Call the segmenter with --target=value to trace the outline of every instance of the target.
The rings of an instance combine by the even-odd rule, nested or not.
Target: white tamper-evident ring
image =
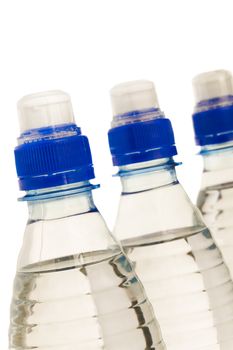
[[[127,112],[146,109],[151,108],[159,108],[158,100],[153,82],[145,80],[138,80],[140,81],[125,82],[127,83],[119,84],[112,88],[110,92],[111,96],[112,108],[113,112],[113,116],[123,114]]]
[[[46,127],[70,123],[74,123],[74,116],[71,102],[70,97],[67,93],[58,90],[54,90],[28,95],[19,100],[18,105],[18,110],[20,127],[21,133],[27,130],[37,128]]]
[[[196,103],[202,101],[225,96],[233,95],[233,78],[231,72],[224,70],[215,70],[217,71],[212,71],[200,74],[196,76],[193,80],[193,87]]]

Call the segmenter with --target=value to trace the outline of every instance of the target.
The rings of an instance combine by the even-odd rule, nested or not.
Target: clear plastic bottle
[[[11,309],[11,321],[9,339],[9,349],[14,350],[36,349],[40,350],[113,349],[153,349],[164,350],[159,327],[154,317],[153,310],[145,295],[144,290],[125,255],[109,232],[103,219],[93,202],[92,191],[96,186],[92,185],[89,180],[94,178],[94,174],[88,140],[74,123],[71,103],[68,95],[58,90],[44,93],[27,96],[19,102],[21,133],[18,146],[15,151],[16,165],[21,189],[28,193],[21,199],[28,202],[29,217],[19,258],[15,280]]]
[[[173,157],[177,153],[171,123],[160,111],[154,88],[153,83],[145,81],[137,81],[116,86],[111,92],[114,118],[109,134],[109,142],[114,164],[118,166],[122,189],[114,233],[121,242],[124,249],[134,264],[135,271],[143,283],[148,297],[153,306],[162,331],[162,335],[168,350],[189,350],[193,349],[218,350],[229,350],[233,348],[233,286],[228,270],[223,261],[220,251],[216,246],[210,233],[203,222],[199,211],[193,206],[184,190],[177,179]]]
[[[197,204],[202,213],[206,223],[210,229],[218,245],[221,250],[225,261],[230,270],[233,279],[233,177],[233,79],[231,73],[223,70],[218,70],[201,74],[194,78],[193,82],[196,104],[193,117],[196,140],[197,144],[201,146],[201,150],[200,154],[203,156],[204,168],[202,178],[202,182]]]

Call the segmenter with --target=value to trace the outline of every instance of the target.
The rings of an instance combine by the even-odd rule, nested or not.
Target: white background
[[[13,280],[18,252],[23,238],[23,231],[27,216],[27,204],[20,204],[15,200],[19,195],[14,166],[13,151],[18,133],[18,125],[16,107],[17,100],[25,94],[51,89],[63,89],[71,94],[77,122],[89,137],[92,148],[98,182],[102,183],[101,189],[95,191],[96,203],[103,213],[110,227],[113,225],[120,188],[118,179],[110,177],[117,170],[112,168],[107,141],[107,132],[111,118],[111,109],[108,90],[115,84],[125,81],[137,79],[149,79],[155,82],[161,107],[172,121],[176,137],[179,154],[178,159],[183,161],[184,165],[178,169],[180,179],[190,195],[194,200],[199,184],[202,164],[200,158],[195,155],[199,150],[194,144],[191,117],[193,106],[191,80],[194,75],[203,71],[222,68],[233,70],[233,1],[197,0],[115,0],[6,0],[0,2],[0,182],[1,189],[0,240],[0,349],[7,349],[7,336],[9,308]]]

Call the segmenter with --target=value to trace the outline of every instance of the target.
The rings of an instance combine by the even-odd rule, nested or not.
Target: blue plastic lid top
[[[165,118],[159,107],[158,102],[153,82],[147,81],[134,81],[118,85],[111,90],[111,95],[113,114],[112,128],[108,131],[109,145],[113,160],[113,164],[118,166],[148,161],[155,159],[171,157],[177,154],[172,126],[170,120]]]
[[[18,106],[21,130],[21,134],[18,140],[19,145],[15,149],[15,160],[20,189],[25,191],[65,185],[88,180],[94,178],[94,172],[90,148],[87,137],[81,134],[81,130],[74,122],[74,118],[69,95],[60,91],[50,91],[42,93],[30,95],[25,97],[19,101]]]
[[[200,74],[193,79],[193,85],[196,101],[196,105],[193,117],[193,123],[196,143],[201,146],[212,145],[233,141],[233,78],[230,72],[223,70],[219,70]]]

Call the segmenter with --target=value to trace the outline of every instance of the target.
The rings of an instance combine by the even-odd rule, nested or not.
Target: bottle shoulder
[[[205,170],[204,170],[202,174],[201,185],[201,190],[216,188],[218,189],[223,187],[228,188],[233,187],[233,168],[230,168],[226,169],[218,169],[209,171]]]
[[[212,221],[218,221],[221,217],[226,216],[232,216],[233,210],[233,204],[232,200],[233,194],[233,181],[228,183],[215,185],[213,186],[209,186],[200,190],[197,201],[197,205],[198,207],[204,215],[209,215],[213,216]],[[209,218],[208,223],[209,225]]]
[[[144,236],[146,235],[159,236],[163,239],[171,239],[168,237],[177,237],[181,231],[192,232],[196,232],[204,229],[205,225],[199,211],[192,203],[181,185],[177,182],[169,185],[158,188],[153,188],[149,190],[128,194],[122,194],[120,200],[117,219],[115,224],[114,233],[120,240]]]
[[[44,261],[80,254],[91,254],[91,252],[99,252],[109,250],[115,250],[117,245],[110,233],[102,216],[98,211],[91,211],[86,213],[63,217],[60,218],[48,219],[29,220],[25,230],[24,239],[18,262],[18,268]]]

